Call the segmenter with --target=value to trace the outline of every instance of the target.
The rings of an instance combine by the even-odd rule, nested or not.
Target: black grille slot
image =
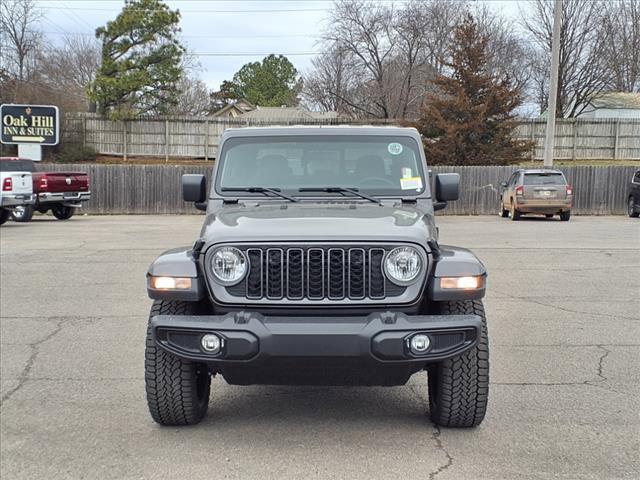
[[[365,294],[365,253],[363,249],[350,249],[349,252],[348,280],[349,286],[349,298],[356,299],[364,298]]]
[[[249,249],[247,252],[249,263],[249,269],[246,281],[247,285],[246,289],[247,293],[247,297],[253,299],[263,297],[263,292],[262,288],[263,284],[262,271],[262,250],[258,249]]]
[[[266,267],[267,274],[266,284],[267,288],[267,298],[272,299],[279,299],[283,297],[284,285],[283,271],[284,267],[283,262],[283,250],[279,249],[267,249],[267,269]]]
[[[227,288],[227,292],[234,297],[244,297],[253,300],[261,299],[276,300],[309,300],[316,301],[327,300],[338,301],[346,299],[353,300],[362,300],[369,299],[382,300],[402,295],[408,287],[398,286],[390,282],[386,277],[383,270],[383,263],[387,252],[394,246],[321,246],[302,246],[247,247],[243,248],[248,260],[248,272],[244,282],[236,286]]]
[[[376,249],[378,248],[369,250],[369,296],[374,299],[385,298],[385,286],[386,280],[383,271],[383,264],[385,253],[384,249]]]
[[[324,298],[324,253],[323,249],[313,248],[307,251],[308,260],[307,261],[307,266],[308,298],[313,299],[320,299]]]
[[[302,299],[304,295],[303,281],[304,277],[304,253],[302,249],[296,248],[298,249],[289,249],[287,252],[287,297],[291,299]]]
[[[343,249],[333,248],[328,251],[329,260],[328,265],[328,295],[330,299],[343,299],[345,295],[345,252]]]

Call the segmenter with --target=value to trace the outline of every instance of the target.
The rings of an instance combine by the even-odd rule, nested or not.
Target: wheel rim
[[[22,218],[24,215],[25,211],[25,207],[23,206],[17,206],[16,208],[15,206],[13,213],[14,217],[18,218]]]

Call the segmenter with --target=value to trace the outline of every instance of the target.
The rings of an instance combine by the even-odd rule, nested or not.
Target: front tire
[[[630,196],[628,200],[628,216],[632,218],[636,218],[640,216],[640,212],[636,212],[635,209],[635,200],[633,196]]]
[[[73,216],[75,208],[67,206],[61,205],[54,205],[51,209],[53,215],[59,220],[68,220]]]
[[[463,428],[475,427],[481,423],[485,416],[488,403],[489,383],[489,353],[487,328],[484,307],[480,300],[437,302],[437,313],[445,315],[467,315],[472,314],[479,315],[482,319],[482,328],[481,335],[478,345],[472,349],[456,357],[434,364],[428,368],[430,416],[432,421],[437,425],[446,427]]]
[[[164,426],[194,425],[198,423],[205,417],[208,407],[210,392],[211,377],[205,365],[181,359],[165,351],[156,345],[153,339],[149,322],[146,338],[145,363],[145,379],[147,399],[149,411],[154,421]],[[170,301],[155,301],[151,309],[149,321],[154,315],[188,315],[197,313],[197,304],[188,302]]]
[[[501,217],[502,218],[506,218],[509,216],[509,212],[508,210],[504,208],[504,204],[503,204],[502,200],[500,200],[499,209],[499,214]]]
[[[32,218],[35,210],[32,205],[23,205],[15,207],[11,214],[13,221],[25,223],[30,221]]]
[[[561,221],[569,221],[570,219],[571,214],[570,210],[568,210],[560,213],[560,217]]]

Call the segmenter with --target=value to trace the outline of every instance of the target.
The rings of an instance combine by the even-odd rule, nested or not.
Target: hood
[[[390,203],[382,206],[373,203],[345,202],[314,202],[284,203],[271,201],[263,204],[244,204],[226,205],[209,210],[200,236],[207,244],[229,242],[294,242],[317,241],[321,242],[346,241],[368,242],[373,241],[410,242],[425,245],[428,239],[435,238],[436,233],[432,215],[413,204]]]

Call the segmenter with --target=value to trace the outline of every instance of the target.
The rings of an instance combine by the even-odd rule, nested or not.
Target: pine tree
[[[454,165],[505,165],[520,162],[532,147],[530,143],[514,139],[516,124],[514,111],[522,102],[521,91],[513,86],[509,77],[495,78],[488,66],[488,37],[480,31],[474,18],[469,14],[455,30],[448,66],[448,75],[439,75],[435,80],[436,91],[427,96],[421,117],[416,126],[423,135],[425,151],[429,164]]]

